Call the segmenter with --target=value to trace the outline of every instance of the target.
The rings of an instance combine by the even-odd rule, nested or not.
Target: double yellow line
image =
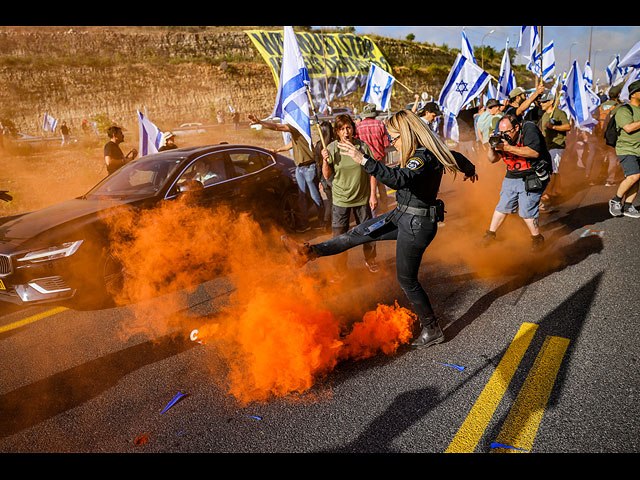
[[[502,446],[491,450],[495,452],[518,451],[530,451],[532,446],[554,383],[569,342],[566,338],[547,336],[541,349],[521,389],[514,402],[495,442]],[[538,326],[530,323],[524,323],[519,330],[478,399],[447,449],[445,453],[472,453],[483,435],[517,368],[533,338]]]
[[[68,309],[65,307],[56,307],[56,308],[34,315],[13,323],[0,327],[0,334],[23,326],[61,312]]]

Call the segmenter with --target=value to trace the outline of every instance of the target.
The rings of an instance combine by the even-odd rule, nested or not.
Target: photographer
[[[504,221],[507,215],[518,212],[531,233],[532,241],[532,251],[538,251],[544,247],[544,237],[540,234],[538,222],[540,199],[549,181],[549,174],[551,170],[551,159],[542,133],[534,123],[526,121],[521,123],[515,115],[505,115],[498,124],[498,132],[489,139],[490,148],[487,157],[492,164],[501,160],[505,162],[507,169],[500,193],[500,199],[492,217],[491,223],[482,240],[482,245],[487,246],[496,240],[496,232]]]

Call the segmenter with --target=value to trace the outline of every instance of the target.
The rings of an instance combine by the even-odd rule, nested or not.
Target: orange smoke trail
[[[220,275],[227,275],[236,288],[229,298],[229,304],[212,318],[205,319],[199,333],[226,363],[226,388],[239,402],[264,401],[270,398],[309,390],[319,378],[332,370],[341,360],[366,358],[381,352],[388,355],[395,353],[400,345],[408,341],[415,316],[405,309],[381,305],[374,312],[367,312],[361,322],[357,322],[350,333],[344,337],[345,321],[327,309],[327,300],[331,298],[333,306],[347,285],[328,282],[331,271],[295,269],[279,241],[279,229],[261,229],[250,215],[237,215],[225,208],[208,209],[183,201],[168,203],[156,209],[139,213],[131,211],[117,220],[111,220],[112,243],[117,246],[114,252],[129,272],[124,294],[132,302],[133,317],[122,327],[124,335],[145,332],[152,336],[165,333],[171,329],[166,313],[184,308],[181,298],[163,293],[189,288]],[[185,324],[194,322],[184,317]],[[220,372],[211,372],[218,379]],[[151,302],[141,301],[153,297]]]

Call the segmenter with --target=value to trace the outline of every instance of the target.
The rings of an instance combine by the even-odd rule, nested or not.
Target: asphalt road
[[[491,252],[509,260],[505,269],[489,268],[490,274],[480,274],[479,268],[488,266],[454,257],[448,249],[462,232],[453,199],[449,204],[449,215],[424,259],[421,276],[445,330],[446,342],[423,350],[402,346],[393,354],[341,362],[304,392],[241,405],[225,388],[210,364],[220,361],[213,346],[190,341],[185,334],[135,335],[122,338],[121,325],[133,314],[130,306],[95,311],[55,310],[53,305],[24,308],[0,306],[0,363],[0,452],[146,452],[264,453],[365,452],[438,453],[449,452],[506,453],[619,453],[640,451],[640,375],[638,367],[640,305],[636,291],[639,270],[640,219],[610,217],[607,204],[613,188],[580,186],[552,213],[541,220],[547,243],[544,263],[514,239],[527,234],[517,219]],[[374,276],[362,268],[359,252],[350,253],[351,266],[362,281],[362,290],[348,293],[357,296],[373,310],[378,302],[405,303],[393,273],[394,244],[377,244],[382,271]],[[181,295],[180,312],[197,319],[219,310],[235,287],[222,277]],[[470,244],[465,255],[485,259],[490,253]],[[177,394],[186,394],[164,412]],[[154,314],[169,316],[176,312],[162,311]],[[478,214],[490,221],[486,209]]]

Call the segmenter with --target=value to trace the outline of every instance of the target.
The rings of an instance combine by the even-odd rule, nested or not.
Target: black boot
[[[412,346],[421,347],[425,347],[441,343],[444,341],[444,335],[434,315],[429,317],[420,318],[420,323],[422,327],[421,331],[415,339],[411,343]]]

